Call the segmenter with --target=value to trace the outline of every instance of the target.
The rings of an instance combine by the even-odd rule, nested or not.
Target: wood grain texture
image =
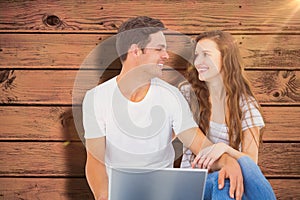
[[[287,176],[300,178],[300,143],[266,143],[260,146],[259,155],[259,159],[258,164],[261,168],[262,172],[269,177],[287,177]]]
[[[231,32],[236,40],[245,64],[246,73],[261,104],[266,126],[263,138],[265,142],[260,148],[259,164],[263,172],[269,179],[278,199],[300,199],[300,135],[300,73],[300,5],[298,0],[284,0],[280,1],[268,0],[262,1],[258,0],[246,1],[235,0],[167,1],[155,1],[119,0],[114,1],[100,0],[83,1],[63,0],[44,1],[40,0],[33,1],[27,0],[22,1],[0,0],[0,7],[0,161],[0,199],[94,199],[84,177],[85,149],[76,131],[71,106],[73,97],[74,103],[80,103],[86,90],[117,74],[121,66],[116,53],[113,39],[121,23],[131,17],[146,15],[161,19],[169,29],[183,33],[188,36],[167,34],[168,51],[171,57],[166,64],[183,72],[191,53],[191,45],[189,41],[201,32],[218,29]],[[165,71],[164,78],[176,86],[183,78],[173,71]],[[89,69],[80,73],[81,79],[76,79],[77,71],[80,67]],[[103,71],[93,71],[96,67],[109,70]],[[77,127],[81,138],[83,132],[82,127]],[[77,113],[75,121],[82,117]]]
[[[254,92],[260,103],[274,102],[287,103],[292,104],[300,101],[300,97],[300,78],[299,80],[300,71],[262,71],[258,72],[254,71],[247,71],[246,74],[250,81]]]
[[[1,187],[0,192],[0,198],[7,200],[24,199],[28,200],[51,199],[56,199],[65,200],[69,199],[76,200],[93,200],[93,197],[85,179],[86,178],[68,178],[64,179],[56,178],[0,178]],[[299,199],[300,197],[300,193],[297,186],[300,184],[300,179],[268,179],[271,184],[278,200]]]
[[[266,141],[291,141],[289,142],[298,141],[299,143],[300,137],[300,108],[299,106],[297,107],[262,107],[263,116],[264,118],[266,127],[264,129],[263,136],[263,140]]]
[[[1,129],[0,136],[0,140],[18,140],[31,141],[35,140],[42,141],[79,141],[79,132],[81,138],[83,132],[81,128],[79,127],[81,116],[75,117],[77,125],[77,129],[76,129],[72,112],[72,107],[68,106],[48,106],[44,107],[30,106],[0,106],[0,125]],[[264,130],[263,141],[268,142],[274,141],[281,142],[286,142],[288,141],[293,142],[300,141],[299,132],[300,134],[300,107],[277,107],[262,107],[263,114],[266,126]]]
[[[277,199],[278,200],[296,200],[300,198],[300,192],[299,188],[300,180],[298,179],[269,179],[269,181],[271,184]]]
[[[1,61],[0,68],[17,68],[34,69],[39,68],[72,69],[78,69],[83,63],[85,59],[93,59],[89,53],[97,53],[98,59],[95,63],[103,68],[112,65],[110,69],[120,69],[120,63],[111,63],[118,57],[115,49],[114,34],[20,34],[0,34],[0,59]],[[234,35],[240,49],[246,69],[300,69],[300,39],[299,35]],[[188,42],[196,36],[194,35],[189,36],[179,35],[170,35],[166,35],[170,60],[165,64],[177,69],[184,69],[191,54],[191,44]]]
[[[85,158],[86,156],[83,144],[80,142],[72,142],[68,143],[58,142],[1,142],[1,150],[0,159],[7,162],[0,162],[0,176],[36,176],[43,177],[47,176],[74,177],[83,176],[84,172]],[[264,174],[268,177],[300,177],[300,156],[299,151],[300,143],[265,143],[260,150],[259,160],[259,164]]]
[[[0,85],[2,92],[0,95],[0,99],[1,103],[8,104],[55,104],[70,105],[72,102],[72,94],[73,94],[73,103],[80,103],[82,100],[86,90],[98,85],[101,76],[104,74],[102,70],[97,71],[81,70],[77,75],[77,71],[61,70],[10,70],[6,70],[1,72],[4,78],[1,79]],[[274,104],[299,105],[300,101],[300,78],[299,80],[300,71],[245,71],[253,87],[254,94],[256,95],[260,103],[269,104]],[[180,77],[180,73],[173,71],[164,71],[163,78],[168,81],[177,81],[175,76]],[[119,72],[110,71],[107,76],[111,76]]]
[[[237,35],[233,37],[235,37],[239,47],[245,65],[245,69],[300,69],[300,52],[299,48],[300,44],[300,39],[299,35],[241,35]]]
[[[297,1],[284,0],[275,3],[271,0],[261,1],[257,0],[251,1],[241,1],[237,0],[225,1],[210,1],[206,0],[200,1],[150,1],[113,1],[115,2],[94,0],[85,3],[70,1],[72,0],[64,1],[60,0],[47,2],[41,0],[35,1],[7,1],[1,1],[0,8],[0,31],[37,31],[41,32],[50,31],[54,31],[58,32],[62,31],[111,32],[115,32],[122,23],[130,17],[134,17],[140,15],[145,15],[161,19],[169,29],[176,30],[185,33],[195,33],[206,30],[211,30],[217,28],[233,32],[262,33],[299,33],[300,30],[299,25],[300,21]]]
[[[75,126],[72,113],[72,107],[69,106],[65,107],[50,106],[44,107],[34,107],[30,106],[12,107],[7,107],[3,106],[5,107],[0,107],[0,125],[1,129],[0,136],[1,140],[23,140],[54,141],[78,141],[79,139]]]
[[[0,34],[0,45],[1,49],[0,54],[0,58],[3,62],[2,67],[6,66],[10,68],[14,68],[17,66],[27,68],[38,68],[46,66],[50,68],[54,66],[60,66],[64,67],[69,66],[68,68],[76,68],[78,69],[85,58],[101,40],[107,38],[109,35],[89,35],[55,34],[46,34],[48,35],[40,34]]]
[[[85,178],[70,178],[66,179],[58,178],[0,178],[1,189],[0,190],[0,199],[11,200],[22,200],[20,199],[27,200],[54,199],[57,200],[65,200],[69,199],[76,200],[93,200],[93,196],[90,190]]]
[[[0,156],[1,160],[6,161],[0,163],[0,176],[39,176],[48,177],[52,176],[69,177],[76,177],[84,175],[84,168],[86,155],[85,150],[83,143],[79,142],[8,142],[1,142]]]

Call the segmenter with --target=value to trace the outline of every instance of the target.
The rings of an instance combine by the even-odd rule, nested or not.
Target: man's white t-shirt
[[[152,168],[167,167],[172,167],[175,155],[172,143],[172,129],[176,136],[183,131],[194,127],[198,127],[194,120],[188,104],[183,96],[178,89],[160,79],[156,78],[152,79],[150,87],[144,99],[139,102],[133,102],[124,97],[118,87],[116,77],[113,78],[90,90],[86,94],[83,103],[83,123],[85,132],[84,139],[90,139],[102,137],[106,136],[106,143],[105,162],[107,166],[120,167],[148,167]]]

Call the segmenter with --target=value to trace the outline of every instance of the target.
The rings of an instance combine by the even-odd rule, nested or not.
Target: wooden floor
[[[270,0],[261,1],[257,0],[247,1],[232,0],[174,1],[95,1],[73,1],[69,0],[43,1],[16,1],[2,0],[0,6],[0,132],[0,199],[93,199],[84,175],[85,149],[80,139],[83,130],[79,127],[75,128],[74,122],[80,121],[80,114],[72,115],[72,101],[74,111],[78,110],[85,91],[99,82],[116,74],[120,68],[114,52],[101,47],[112,39],[121,23],[130,17],[145,15],[161,19],[168,28],[179,33],[169,33],[167,37],[171,60],[167,64],[177,70],[164,70],[164,79],[175,85],[179,82],[177,71],[184,72],[187,63],[184,58],[188,58],[190,46],[187,40],[196,36],[200,32],[218,29],[231,32],[238,42],[245,64],[245,71],[261,104],[266,124],[263,140],[259,155],[259,166],[272,185],[278,199],[300,199],[300,20],[300,2],[295,0],[274,1]],[[101,60],[93,60],[93,56],[98,53],[111,56]],[[93,62],[97,63],[99,69],[95,69]],[[79,88],[78,83],[84,83]]]

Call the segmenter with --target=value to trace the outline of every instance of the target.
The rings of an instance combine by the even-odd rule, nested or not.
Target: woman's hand
[[[223,143],[216,143],[201,150],[199,153],[195,158],[192,163],[192,168],[194,168],[197,164],[198,168],[202,168],[210,170],[211,167],[213,163],[221,157],[221,155],[227,152],[229,146],[227,144]]]

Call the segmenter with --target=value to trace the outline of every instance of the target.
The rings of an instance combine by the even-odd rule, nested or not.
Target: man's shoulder
[[[114,77],[88,90],[85,95],[87,97],[93,98],[97,98],[105,96],[107,97],[112,90],[113,92],[113,89],[116,85],[115,78],[117,77]],[[103,100],[102,97],[101,99]]]
[[[159,91],[160,95],[163,95],[160,97],[168,98],[168,100],[174,99],[174,98],[171,97],[176,97],[175,99],[184,99],[183,95],[177,87],[172,85],[165,81],[161,79],[157,78],[153,79],[152,83],[157,86],[158,90],[156,91]]]
[[[155,85],[163,87],[167,89],[172,89],[170,90],[178,91],[178,88],[163,80],[159,78],[154,78],[153,80],[152,78],[152,83]]]
[[[111,89],[112,88],[116,86],[116,77],[114,77],[96,86],[89,90],[90,91],[99,92],[106,91],[106,90],[110,91]]]

